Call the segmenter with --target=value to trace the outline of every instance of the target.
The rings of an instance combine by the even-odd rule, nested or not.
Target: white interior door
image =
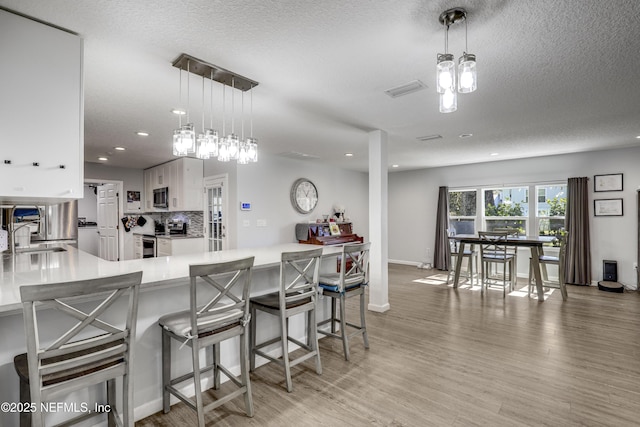
[[[97,186],[97,222],[99,238],[99,256],[104,259],[112,261],[118,260],[118,201],[117,184],[105,184]]]
[[[205,250],[214,252],[227,249],[227,222],[226,195],[227,181],[226,177],[208,177],[204,179],[205,197],[205,211],[206,227]]]

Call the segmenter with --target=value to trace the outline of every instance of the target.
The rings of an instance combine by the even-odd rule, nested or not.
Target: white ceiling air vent
[[[442,135],[436,134],[432,134],[434,135],[430,135],[419,137],[417,137],[418,140],[424,142],[432,140],[441,139],[442,137]]]
[[[415,80],[404,84],[384,91],[386,94],[393,98],[399,97],[405,95],[427,88],[425,84],[419,80]]]
[[[305,153],[298,152],[294,151],[291,151],[287,152],[283,152],[278,154],[278,155],[283,157],[301,160],[312,160],[319,159],[319,157]]]

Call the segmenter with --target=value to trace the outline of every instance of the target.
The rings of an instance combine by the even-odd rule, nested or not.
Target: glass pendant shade
[[[237,163],[240,164],[247,164],[249,163],[248,150],[248,145],[247,141],[240,141],[239,143],[238,156]]]
[[[218,143],[219,137],[217,131],[212,129],[205,129],[205,133],[204,135],[206,139],[206,149],[210,157],[216,157],[218,154]]]
[[[253,163],[257,162],[258,158],[257,138],[247,138],[246,143],[247,147],[247,151],[248,161]]]
[[[446,90],[455,89],[455,63],[453,54],[438,54],[437,59],[437,71],[436,76],[437,80],[436,84],[438,93],[443,94]]]
[[[187,124],[182,126],[174,131],[173,140],[173,151],[174,155],[181,156],[185,156],[188,154],[195,152],[195,141],[196,143],[195,133],[193,128],[193,124]]]
[[[238,159],[240,140],[239,142],[238,136],[232,133],[226,138],[228,146],[228,151],[230,160],[236,160]]]
[[[220,161],[226,162],[230,161],[229,148],[229,146],[227,138],[221,138],[220,140],[219,138],[218,151],[218,155],[217,160]]]
[[[206,136],[203,134],[199,134],[197,139],[196,142],[196,157],[202,159],[208,159],[210,158],[210,154],[208,150],[207,141]]]
[[[476,56],[473,54],[467,54],[466,52],[459,58],[458,73],[458,92],[463,93],[469,93],[474,92],[477,88]]]
[[[440,94],[439,111],[442,113],[446,113],[455,112],[457,109],[457,94],[455,89],[448,89],[442,94]]]

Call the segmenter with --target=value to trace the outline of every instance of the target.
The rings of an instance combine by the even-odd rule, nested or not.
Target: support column
[[[384,312],[390,309],[388,298],[388,183],[387,146],[387,132],[380,130],[376,130],[369,133],[369,239],[371,243],[370,258],[369,304],[367,309],[377,312]]]

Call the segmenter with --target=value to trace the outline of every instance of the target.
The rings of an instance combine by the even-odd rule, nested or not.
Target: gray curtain
[[[565,226],[568,236],[566,251],[565,273],[566,283],[582,285],[589,285],[591,281],[590,233],[589,230],[589,203],[588,196],[589,192],[588,177],[579,177],[577,178],[569,178],[567,190],[567,205],[565,219]]]
[[[434,251],[434,268],[441,270],[450,270],[450,248],[447,231],[449,227],[448,221],[449,211],[448,187],[444,186],[439,188],[439,194],[437,208],[436,227]]]

